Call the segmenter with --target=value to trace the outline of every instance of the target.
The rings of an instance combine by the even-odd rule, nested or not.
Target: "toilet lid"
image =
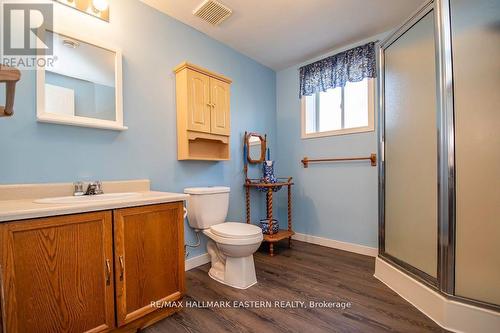
[[[228,222],[215,225],[210,228],[213,233],[219,236],[229,238],[247,238],[257,236],[262,234],[262,230],[257,226],[245,223]]]
[[[217,194],[222,193],[227,193],[231,192],[229,187],[219,186],[214,186],[212,187],[198,187],[188,188],[184,189],[184,193],[188,194],[197,195]]]

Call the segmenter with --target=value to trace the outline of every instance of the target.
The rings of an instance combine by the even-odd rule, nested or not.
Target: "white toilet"
[[[207,187],[203,188],[187,188],[183,191],[190,196],[187,207],[189,223],[191,227],[198,231],[202,230],[209,239],[206,249],[211,257],[212,265],[208,276],[221,283],[239,289],[246,289],[257,283],[253,255],[259,247],[263,239],[262,231],[259,227],[245,223],[225,222],[228,210],[230,187]]]

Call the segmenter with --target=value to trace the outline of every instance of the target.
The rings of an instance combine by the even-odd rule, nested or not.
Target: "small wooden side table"
[[[278,179],[278,183],[263,183],[259,180],[247,179],[244,185],[245,186],[246,200],[246,222],[251,224],[250,207],[250,188],[266,188],[267,218],[270,222],[269,229],[271,233],[267,235],[263,234],[264,241],[269,243],[269,252],[270,256],[274,256],[274,243],[278,242],[284,239],[288,238],[288,246],[291,247],[291,237],[295,234],[292,228],[292,207],[291,188],[294,184],[292,181],[292,177],[288,178]],[[272,234],[273,220],[273,193],[275,187],[287,187],[288,195],[288,226],[287,230],[280,230],[276,233]]]

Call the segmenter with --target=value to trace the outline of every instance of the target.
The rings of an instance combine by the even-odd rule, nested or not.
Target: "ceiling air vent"
[[[221,23],[226,19],[232,14],[232,10],[226,6],[216,1],[212,0],[206,0],[192,13],[195,15],[215,26],[219,25]]]

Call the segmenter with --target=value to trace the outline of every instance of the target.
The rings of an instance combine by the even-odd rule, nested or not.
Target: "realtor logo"
[[[45,39],[46,31],[52,31],[53,27],[53,5],[48,3],[3,3],[3,31],[2,35],[3,45],[3,56],[31,56],[42,55],[49,56],[53,54],[53,44],[52,40]]]

